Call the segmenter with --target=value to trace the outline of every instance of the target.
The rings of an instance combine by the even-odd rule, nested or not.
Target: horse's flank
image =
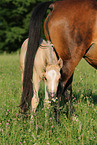
[[[54,45],[55,49],[58,54],[58,56],[62,58],[64,62],[63,72],[63,76],[62,80],[64,83],[63,87],[64,85],[65,87],[66,83],[70,77],[73,73],[75,68],[79,62],[80,60],[84,55],[87,49],[90,47],[94,40],[94,34],[96,34],[96,39],[97,37],[97,19],[96,21],[97,13],[97,5],[95,0],[78,0],[80,1],[74,0],[65,0],[63,1],[59,1],[54,4],[56,5],[53,5],[53,9],[52,14],[51,13],[48,21],[48,16],[46,20],[45,19],[44,27],[46,38],[51,40]],[[46,26],[46,25],[48,25],[48,31]],[[48,34],[49,35],[49,39],[48,36]]]

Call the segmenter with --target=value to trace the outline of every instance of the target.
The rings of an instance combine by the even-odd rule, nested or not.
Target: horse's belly
[[[85,60],[89,61],[87,62],[89,63],[94,67],[97,69],[97,42],[95,42],[95,44],[94,42],[88,51],[85,55]]]

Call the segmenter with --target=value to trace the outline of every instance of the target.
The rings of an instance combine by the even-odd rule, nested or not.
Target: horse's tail
[[[33,93],[33,85],[32,81],[33,71],[34,60],[36,52],[38,48],[41,36],[42,25],[42,21],[45,14],[47,10],[47,9],[52,2],[45,2],[40,4],[34,9],[34,10],[31,17],[30,21],[29,32],[29,39],[27,51],[26,55],[25,68],[23,82],[23,89],[22,96],[21,100],[20,107],[24,113],[27,111],[31,104],[31,101]]]

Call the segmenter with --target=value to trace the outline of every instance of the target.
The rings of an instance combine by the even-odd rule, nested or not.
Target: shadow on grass
[[[88,91],[84,91],[82,94],[80,90],[79,93],[75,92],[73,92],[74,99],[75,97],[77,101],[81,99],[85,101],[87,101],[88,98],[90,100],[88,101],[95,103],[93,104],[97,104],[97,94],[96,93],[92,93],[92,90],[86,90]]]

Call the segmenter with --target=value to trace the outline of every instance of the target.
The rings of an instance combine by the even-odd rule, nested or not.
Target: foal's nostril
[[[55,93],[50,93],[51,97],[54,97],[55,95]]]

